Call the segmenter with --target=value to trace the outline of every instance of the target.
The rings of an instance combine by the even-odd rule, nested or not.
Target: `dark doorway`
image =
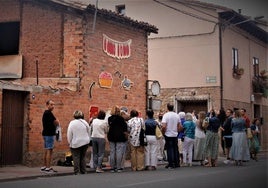
[[[0,164],[1,166],[5,165],[22,164],[23,142],[23,135],[24,119],[24,115],[25,101],[27,93],[25,92],[9,90],[3,90],[2,114],[1,141],[1,155]]]
[[[205,100],[199,100],[197,101],[177,101],[178,105],[178,111],[177,113],[181,111],[184,111],[185,113],[190,112],[190,113],[194,111],[196,112],[194,113],[197,113],[201,111],[205,111],[206,112],[208,111],[207,106],[207,101]]]

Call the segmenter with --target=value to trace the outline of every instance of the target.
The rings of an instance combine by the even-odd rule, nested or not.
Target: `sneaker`
[[[123,171],[123,169],[121,168],[119,169],[117,169],[118,174],[119,173]]]
[[[46,167],[44,166],[40,168],[40,172],[45,172]]]
[[[113,172],[117,172],[117,169],[111,169],[110,172],[115,173]]]
[[[166,164],[165,168],[170,169],[174,169],[174,167],[167,165]]]
[[[103,173],[104,172],[101,168],[97,168],[96,171],[96,173]]]
[[[189,166],[185,163],[184,163],[180,166],[185,167]]]
[[[57,171],[52,168],[46,168],[45,171],[45,173],[56,173]]]

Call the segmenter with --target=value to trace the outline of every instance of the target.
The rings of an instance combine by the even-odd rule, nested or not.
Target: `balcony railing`
[[[265,97],[267,97],[268,93],[268,81],[267,76],[264,76],[260,75],[258,76],[253,78],[252,83],[253,93],[260,94],[261,94]]]

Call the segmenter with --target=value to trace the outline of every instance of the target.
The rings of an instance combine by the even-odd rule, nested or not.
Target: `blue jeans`
[[[106,142],[105,138],[94,138],[93,136],[92,141],[93,158],[94,168],[102,168],[102,164],[105,151],[105,142]]]
[[[178,145],[178,141],[177,137],[169,137],[165,136],[166,144],[167,153],[168,163],[168,167],[170,167],[174,168],[179,167],[179,158]]]
[[[126,143],[124,142],[110,142],[110,164],[112,169],[122,169],[122,163],[126,148]]]

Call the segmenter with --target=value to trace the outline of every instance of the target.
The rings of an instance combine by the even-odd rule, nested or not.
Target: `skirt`
[[[248,161],[250,160],[250,156],[248,142],[248,141],[245,130],[241,132],[237,132],[233,133],[232,141],[232,145],[230,151],[230,158],[234,160],[243,160]]]
[[[195,137],[194,148],[194,155],[193,160],[200,161],[204,160],[205,158],[204,152],[205,142],[206,144],[206,140],[205,138],[201,138]]]

